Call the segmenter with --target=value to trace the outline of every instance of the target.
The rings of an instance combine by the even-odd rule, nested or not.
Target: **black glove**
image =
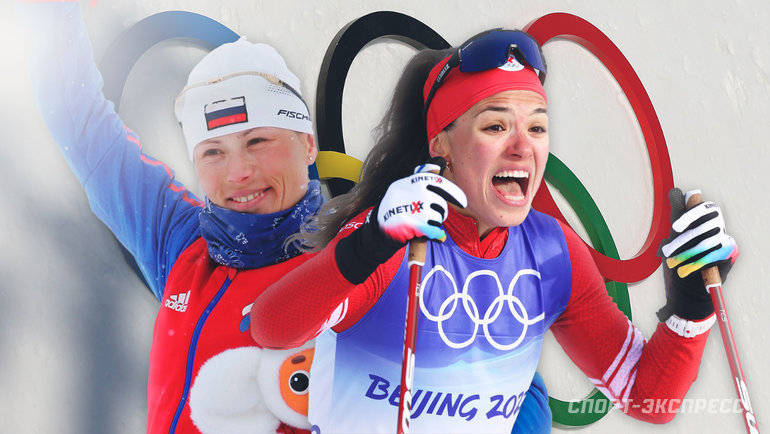
[[[392,239],[380,230],[376,215],[377,207],[367,215],[365,222],[348,236],[340,240],[335,248],[335,258],[341,273],[348,281],[354,284],[362,284],[378,266],[384,263],[406,244]]]
[[[714,202],[703,202],[688,210],[685,209],[685,198],[680,189],[674,188],[669,193],[672,226],[669,238],[662,242],[658,255],[664,258],[664,278],[667,296],[667,304],[656,313],[661,321],[665,321],[673,314],[688,320],[703,320],[715,312],[710,296],[704,285],[700,271],[716,265],[719,269],[723,282],[739,253],[739,250],[733,238],[726,234],[721,210]]]

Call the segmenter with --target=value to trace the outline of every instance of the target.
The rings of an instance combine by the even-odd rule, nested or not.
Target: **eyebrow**
[[[202,144],[220,144],[221,142],[220,137],[222,136],[218,136],[211,138],[200,143]],[[242,138],[250,134],[256,127],[238,133],[238,138]]]
[[[257,127],[253,128],[243,131],[238,134],[238,137],[244,137],[250,134],[255,128]]]
[[[478,116],[486,111],[501,112],[507,112],[511,111],[510,107],[504,106],[489,106],[477,113],[474,117],[478,117]],[[547,114],[547,109],[542,107],[538,107],[533,110],[529,115],[540,114]]]

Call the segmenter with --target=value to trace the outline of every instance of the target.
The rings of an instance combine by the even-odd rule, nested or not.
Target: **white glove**
[[[441,223],[448,217],[447,201],[463,208],[467,206],[467,199],[463,191],[449,180],[437,174],[440,170],[440,166],[433,164],[426,164],[417,167],[414,174],[408,177],[397,180],[390,185],[378,207],[377,214],[378,223],[381,229],[386,235],[394,240],[404,244],[411,239],[423,236],[436,241],[443,242],[446,238],[446,233],[441,227]]]
[[[683,278],[695,271],[726,261],[733,263],[738,254],[738,250],[735,240],[726,233],[724,220],[720,207],[713,202],[703,202],[688,210],[672,223],[672,232],[678,234],[660,248],[666,259],[666,265],[671,269],[676,269],[678,276]]]

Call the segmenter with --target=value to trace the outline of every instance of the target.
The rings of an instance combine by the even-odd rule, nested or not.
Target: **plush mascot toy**
[[[311,429],[307,418],[310,369],[314,353],[314,342],[310,341],[301,347],[290,350],[269,350],[256,347],[243,347],[227,350],[213,357],[202,365],[190,392],[191,419],[203,434],[243,433],[292,433],[292,428]]]

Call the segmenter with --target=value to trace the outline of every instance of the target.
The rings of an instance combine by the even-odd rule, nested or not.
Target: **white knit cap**
[[[299,78],[289,70],[280,54],[271,46],[260,43],[252,44],[242,36],[238,41],[221,45],[209,53],[192,69],[186,86],[177,97],[175,104],[175,114],[182,127],[191,161],[195,146],[205,140],[258,127],[277,127],[304,133],[314,134],[308,108],[301,98]]]

